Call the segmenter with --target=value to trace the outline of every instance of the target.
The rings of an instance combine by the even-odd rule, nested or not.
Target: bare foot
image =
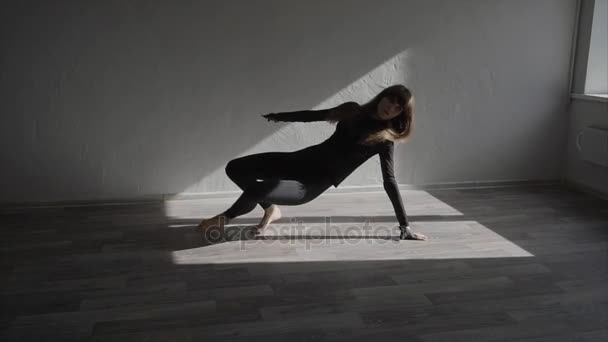
[[[410,226],[406,226],[408,227],[400,228],[401,231],[400,240],[421,240],[423,241],[428,239],[429,238],[425,235],[420,233],[416,233],[412,232]]]
[[[405,236],[402,240],[427,240],[428,238],[428,237],[422,234],[418,233],[413,233]]]
[[[196,231],[205,235],[211,234],[221,236],[224,232],[224,225],[230,222],[228,218],[222,214],[219,214],[214,217],[202,220],[196,228]]]
[[[277,206],[273,204],[269,207],[265,209],[265,213],[264,216],[261,221],[256,227],[258,231],[262,230],[268,226],[268,224],[272,223],[272,222],[281,218],[282,217],[281,212]]]

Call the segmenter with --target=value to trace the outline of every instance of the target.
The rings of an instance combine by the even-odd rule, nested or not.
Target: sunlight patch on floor
[[[177,264],[194,264],[282,262],[313,261],[346,261],[450,259],[523,257],[532,257],[532,254],[475,221],[453,221],[429,222],[417,221],[413,229],[429,236],[430,240],[424,241],[398,240],[398,230],[387,226],[381,227],[373,224],[367,229],[352,223],[334,225],[329,230],[321,224],[306,225],[298,230],[288,228],[270,229],[255,240],[241,239],[190,249],[172,252],[173,262]]]

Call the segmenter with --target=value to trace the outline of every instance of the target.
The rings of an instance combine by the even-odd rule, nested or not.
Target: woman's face
[[[382,120],[389,120],[399,115],[404,109],[397,101],[385,96],[381,100],[378,104],[377,109],[376,117]]]

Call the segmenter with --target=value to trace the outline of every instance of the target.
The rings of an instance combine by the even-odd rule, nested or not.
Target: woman
[[[267,152],[244,156],[229,161],[225,169],[228,175],[244,192],[229,209],[211,218],[204,220],[196,228],[206,234],[213,229],[222,234],[224,225],[234,218],[252,211],[258,203],[266,212],[257,227],[257,233],[272,222],[280,218],[281,214],[277,205],[296,205],[306,203],[317,197],[332,185],[336,187],[359,166],[375,154],[379,154],[384,188],[390,199],[398,220],[401,233],[399,239],[422,240],[428,239],[425,235],[411,231],[394,175],[393,164],[394,142],[406,142],[412,131],[414,99],[410,91],[405,86],[397,84],[386,88],[366,104],[360,105],[355,102],[347,102],[333,108],[268,114],[262,116],[270,121],[297,122],[326,121],[337,124],[335,132],[327,139],[321,143],[294,152]]]

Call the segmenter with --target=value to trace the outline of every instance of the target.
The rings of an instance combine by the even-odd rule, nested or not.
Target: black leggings
[[[257,204],[266,210],[271,204],[288,205],[297,205],[306,203],[316,198],[333,184],[328,175],[318,172],[320,165],[313,165],[299,157],[296,152],[266,152],[240,157],[229,161],[225,169],[227,176],[242,189],[243,193],[230,208],[222,213],[230,219],[247,213],[253,210]]]

